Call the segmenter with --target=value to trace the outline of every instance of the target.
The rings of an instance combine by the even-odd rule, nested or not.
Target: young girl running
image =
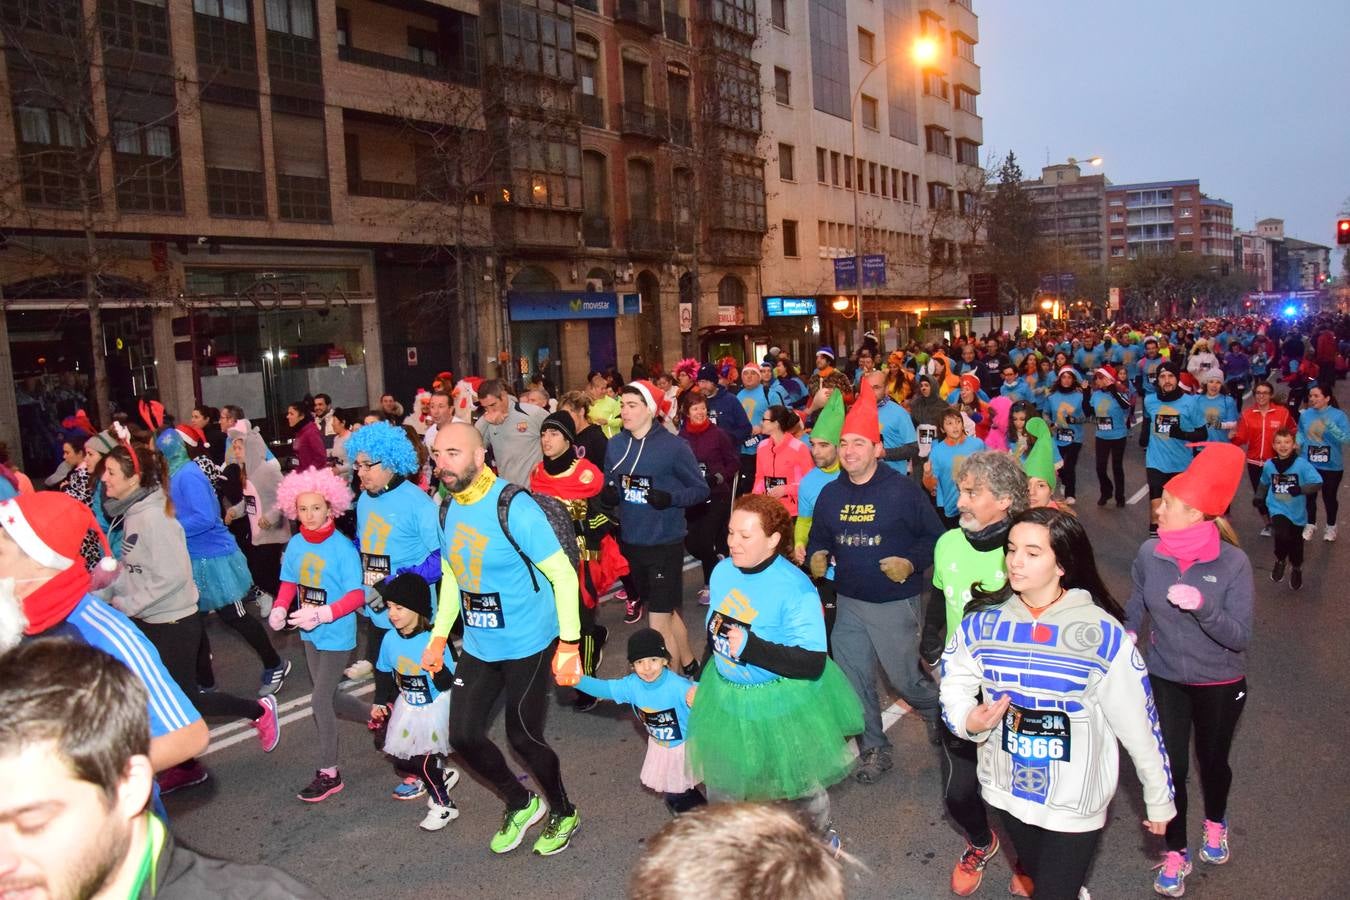
[[[1272,442],[1274,457],[1264,463],[1259,486],[1265,490],[1265,502],[1270,514],[1276,560],[1271,571],[1271,580],[1278,583],[1283,580],[1287,563],[1290,567],[1290,587],[1296,591],[1301,589],[1304,554],[1303,530],[1307,525],[1309,504],[1305,498],[1313,498],[1323,485],[1322,473],[1298,452],[1298,446],[1294,433],[1286,428],[1276,432]]]
[[[698,782],[691,773],[685,757],[685,739],[688,732],[689,706],[686,699],[693,682],[669,670],[670,655],[659,632],[648,627],[632,633],[628,643],[628,658],[634,672],[621,679],[603,680],[584,675],[576,688],[593,696],[631,705],[647,730],[649,737],[647,753],[640,776],[642,784],[663,794],[667,807],[674,816],[706,804],[706,799],[697,786]]]
[[[312,713],[318,736],[318,767],[313,781],[296,795],[301,801],[316,803],[344,789],[337,763],[337,718],[366,723],[368,710],[364,703],[338,689],[345,666],[356,643],[356,617],[351,614],[363,605],[365,599],[359,557],[350,540],[335,530],[335,523],[352,505],[352,493],[343,480],[328,469],[313,469],[286,475],[277,490],[277,507],[286,518],[299,521],[300,531],[288,543],[282,558],[279,589],[268,622],[278,632],[289,624],[300,629],[306,663],[313,686]],[[289,611],[298,598],[294,613]]]
[[[384,634],[377,661],[375,703],[370,712],[372,720],[387,720],[383,752],[406,762],[399,767],[417,773],[430,792],[427,814],[418,827],[426,831],[439,831],[460,815],[448,792],[460,779],[457,770],[444,766],[450,748],[448,743],[450,688],[455,667],[449,646],[443,650],[444,666],[434,675],[423,669],[420,662],[432,636],[430,631],[431,603],[425,580],[413,573],[403,573],[376,586],[386,605],[391,629]]]

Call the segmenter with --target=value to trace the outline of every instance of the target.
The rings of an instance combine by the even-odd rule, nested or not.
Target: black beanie
[[[671,657],[659,632],[651,628],[644,628],[636,631],[630,636],[628,643],[628,661],[632,663],[644,658],[660,657],[669,661]]]
[[[570,413],[564,410],[560,410],[547,416],[540,426],[540,431],[551,429],[559,432],[571,444],[577,444],[574,421]]]
[[[387,603],[395,603],[428,619],[432,618],[431,607],[430,590],[426,581],[420,576],[411,572],[406,572],[385,581],[376,587],[376,590]]]
[[[1169,359],[1158,365],[1155,371],[1166,371],[1170,372],[1179,379],[1182,372],[1181,366],[1174,360]]]

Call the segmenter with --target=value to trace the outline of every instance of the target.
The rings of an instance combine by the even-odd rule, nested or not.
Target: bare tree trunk
[[[104,429],[111,423],[112,409],[106,359],[104,352],[104,333],[97,276],[100,264],[99,250],[87,204],[85,208],[83,236],[85,241],[86,253],[83,277],[85,298],[88,310],[93,371],[93,395],[94,407],[92,420]]]

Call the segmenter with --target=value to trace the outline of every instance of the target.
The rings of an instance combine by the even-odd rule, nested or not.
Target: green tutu
[[[825,670],[817,680],[783,678],[759,685],[737,685],[725,679],[712,663],[702,679],[690,714],[687,755],[693,774],[712,791],[740,799],[758,801],[796,799],[843,780],[853,768],[853,756],[845,740],[863,731],[862,707],[855,692],[833,660],[827,660]]]

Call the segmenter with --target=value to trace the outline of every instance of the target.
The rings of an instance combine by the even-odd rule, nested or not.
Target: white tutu
[[[442,693],[429,705],[417,706],[409,705],[400,694],[389,717],[383,751],[387,754],[404,759],[427,754],[449,754],[448,725],[450,694]]]
[[[663,745],[649,738],[648,747],[640,775],[640,781],[644,786],[661,793],[682,793],[696,786],[699,782],[691,773],[685,754],[685,742],[672,747]]]

